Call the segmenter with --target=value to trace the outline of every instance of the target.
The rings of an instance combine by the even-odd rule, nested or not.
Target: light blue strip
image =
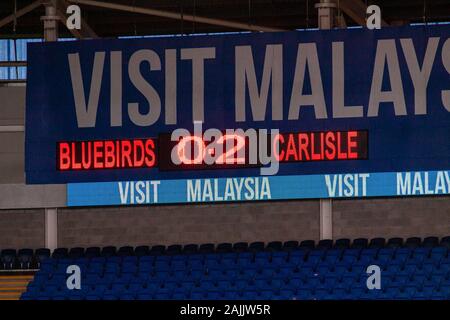
[[[204,179],[130,181],[123,182],[75,183],[67,185],[67,206],[125,205],[138,205],[187,203],[276,200],[326,198],[401,197],[405,196],[440,195],[450,193],[450,174],[447,170],[437,171],[369,173],[348,174],[310,175],[251,177]]]

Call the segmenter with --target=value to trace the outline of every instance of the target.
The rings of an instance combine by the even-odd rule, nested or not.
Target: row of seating
[[[207,291],[203,288],[199,288],[195,290],[187,291],[176,290],[170,291],[163,288],[153,291],[122,290],[116,289],[96,289],[88,291],[75,291],[68,294],[63,291],[51,290],[36,293],[28,292],[22,295],[22,300],[79,300],[83,299],[88,300],[167,300],[171,299],[182,300],[186,299],[199,300],[207,299],[208,300],[220,299],[231,300],[267,300],[271,299],[292,300],[336,300],[359,299],[368,299],[373,300],[380,299],[384,300],[401,299],[413,299],[417,300],[428,299],[444,300],[450,298],[450,286],[434,288],[430,286],[419,288],[412,285],[402,288],[389,286],[384,289],[378,290],[370,290],[364,287],[344,288],[288,288],[252,288],[248,287],[227,289],[219,288]]]
[[[349,239],[327,240],[323,240],[316,242],[312,240],[282,242],[278,241],[269,242],[267,245],[263,242],[257,242],[249,243],[243,242],[233,243],[221,243],[217,245],[210,243],[199,245],[195,244],[181,245],[172,245],[166,246],[162,245],[148,246],[138,246],[134,248],[130,246],[125,246],[118,248],[113,246],[99,247],[89,247],[85,249],[80,247],[72,248],[57,248],[51,253],[49,249],[41,248],[36,250],[28,249],[22,249],[17,251],[14,249],[3,249],[0,254],[1,263],[0,267],[4,269],[32,269],[39,268],[42,261],[50,257],[58,259],[69,258],[79,258],[83,257],[87,258],[119,256],[119,257],[130,256],[142,256],[151,255],[155,256],[166,255],[197,254],[241,252],[282,251],[289,251],[298,249],[311,250],[315,249],[319,250],[344,249],[360,249],[367,248],[371,249],[390,248],[399,248],[434,247],[439,245],[445,247],[450,248],[450,236],[440,239],[437,237],[427,237],[423,239],[416,237],[411,237],[405,240],[397,237],[388,239],[382,238],[374,238],[370,240],[365,238],[356,239],[352,241]]]
[[[366,268],[356,268],[342,272],[333,272],[326,269],[322,269],[317,271],[305,269],[303,270],[290,270],[286,268],[274,269],[248,270],[243,269],[237,270],[212,270],[208,272],[195,271],[191,272],[187,271],[167,272],[160,272],[152,274],[146,273],[127,273],[119,275],[111,273],[103,274],[99,273],[97,274],[91,273],[81,278],[83,286],[95,286],[100,284],[111,286],[129,286],[134,284],[145,285],[150,283],[155,284],[167,283],[182,284],[186,282],[193,283],[212,282],[217,283],[223,281],[277,281],[280,283],[288,283],[293,280],[300,281],[305,285],[309,285],[323,283],[330,285],[342,282],[348,285],[353,283],[359,279],[367,280]],[[420,287],[429,285],[436,286],[449,284],[450,276],[449,269],[442,268],[430,271],[426,269],[397,270],[393,269],[382,270],[383,276],[383,285],[390,284],[388,285],[403,287],[412,284],[414,284]],[[60,288],[65,288],[67,275],[61,274],[57,274],[50,277],[43,275],[35,278],[30,284],[30,288],[35,287],[42,291],[45,288],[54,286]]]
[[[432,249],[422,248],[413,251],[407,248],[397,249],[380,249],[378,253],[371,249],[362,249],[359,254],[355,254],[355,249],[348,249],[341,254],[335,250],[329,251],[325,255],[320,251],[313,251],[306,253],[300,249],[288,253],[283,251],[270,253],[265,252],[255,253],[231,253],[221,254],[162,256],[147,256],[139,257],[133,256],[104,258],[100,257],[89,259],[85,258],[73,259],[52,259],[44,261],[40,268],[50,275],[60,273],[64,274],[68,265],[75,264],[79,266],[84,273],[113,273],[117,274],[126,273],[149,273],[161,271],[200,270],[206,271],[216,269],[231,270],[243,268],[249,270],[277,268],[304,269],[320,270],[322,268],[335,272],[345,272],[346,270],[358,268],[373,264],[390,269],[399,269],[403,270],[431,268],[437,269],[446,268],[450,265],[450,257],[448,249],[444,247],[436,247]]]
[[[129,255],[116,253],[127,251],[123,249],[117,250],[115,255],[102,255],[103,248],[98,255],[91,257],[87,256],[70,257],[69,253],[43,260],[39,271],[30,283],[21,299],[85,299],[89,300],[140,299],[450,299],[450,249],[446,239],[430,239],[418,243],[410,239],[393,246],[394,240],[385,241],[383,245],[379,241],[368,241],[363,246],[353,243],[343,246],[323,241],[311,246],[306,242],[291,245],[287,243],[262,245],[260,250],[250,250],[251,243],[243,250],[236,250],[233,244],[230,250],[216,250],[200,252],[201,245],[193,252],[188,254],[181,249],[178,254],[168,254],[167,249],[159,254],[149,254],[152,249],[148,248],[147,255],[136,254],[136,249],[129,251]],[[68,265],[77,264],[81,270],[81,290],[68,290],[66,285]],[[369,265],[378,265],[381,269],[381,290],[368,290],[366,282],[368,278],[367,269]]]

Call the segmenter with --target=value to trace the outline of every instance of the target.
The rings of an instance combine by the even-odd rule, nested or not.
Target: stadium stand
[[[352,243],[349,239],[323,240],[318,242],[304,241],[271,242],[266,245],[262,242],[246,243],[197,244],[162,246],[117,247],[56,249],[51,256],[47,250],[39,249],[30,257],[30,250],[19,250],[18,254],[11,256],[14,251],[2,250],[2,268],[9,268],[12,262],[14,268],[40,268],[21,296],[21,300],[108,300],[227,299],[235,300],[278,299],[292,300],[391,299],[435,300],[450,299],[450,237],[439,238],[429,237],[422,240],[418,238],[393,238],[355,239]],[[66,286],[67,266],[76,264],[82,271],[81,290],[68,290]],[[369,265],[377,265],[382,269],[381,290],[368,290],[366,283],[368,276],[366,270]]]

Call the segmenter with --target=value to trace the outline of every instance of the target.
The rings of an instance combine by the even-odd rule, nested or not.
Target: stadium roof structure
[[[43,24],[41,17],[45,15],[44,2],[58,1],[58,16],[64,22],[65,8],[72,3],[81,6],[83,22],[82,34],[75,31],[71,34],[67,28],[59,28],[59,38],[75,36],[79,38],[156,35],[229,32],[234,31],[269,31],[317,28],[317,10],[315,6],[321,0],[151,0],[2,0],[0,4],[0,38],[43,38]],[[334,0],[338,8],[338,25],[342,27],[361,25],[365,23],[367,5],[376,4],[380,6],[384,25],[400,25],[408,23],[426,23],[450,21],[450,1],[446,0]]]

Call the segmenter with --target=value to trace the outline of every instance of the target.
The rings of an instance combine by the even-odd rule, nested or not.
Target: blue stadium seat
[[[178,293],[173,293],[171,297],[171,299],[176,300],[185,300],[189,299],[189,294],[184,292],[176,292]]]
[[[421,238],[417,237],[410,237],[409,239],[408,237],[405,243],[405,247],[410,248],[415,248],[421,245],[422,241]]]
[[[248,243],[246,242],[238,242],[233,244],[233,251],[239,253],[244,252],[248,250]]]
[[[177,245],[169,245],[166,250],[166,254],[171,255],[176,255],[181,254],[183,247],[181,245],[175,244]]]
[[[35,250],[35,266],[38,268],[40,268],[41,263],[49,258],[51,254],[50,255],[50,250],[47,248],[40,248]]]
[[[34,249],[19,249],[17,253],[17,259],[18,267],[21,269],[28,269],[32,268],[34,251],[32,250]]]
[[[441,238],[440,245],[449,249],[450,249],[450,236],[446,236],[446,237]]]
[[[149,252],[150,255],[158,256],[160,255],[164,255],[166,252],[166,247],[163,245],[156,245],[152,246]]]
[[[85,249],[80,247],[75,247],[70,249],[68,255],[69,258],[76,259],[84,257]]]
[[[346,238],[340,238],[342,239],[338,239],[335,241],[334,248],[342,250],[347,249],[350,247],[351,243],[350,239]]]
[[[267,251],[276,252],[281,250],[283,246],[283,243],[280,241],[272,241],[267,244],[266,249]]]
[[[84,255],[85,257],[90,259],[92,258],[99,257],[100,255],[101,249],[98,247],[88,247],[85,251]]]
[[[448,249],[446,247],[442,246],[437,246],[433,248],[432,248],[430,252],[430,257],[432,260],[436,260],[439,261],[443,258],[447,257],[448,253]]]
[[[316,247],[316,249],[323,250],[327,250],[332,248],[333,246],[333,240],[329,239],[324,239],[319,241]]]
[[[426,247],[434,247],[438,245],[439,243],[439,238],[437,237],[432,236],[424,238],[424,239],[422,243],[423,246]]]
[[[403,246],[403,239],[398,237],[396,237],[388,239],[386,246],[388,248],[398,248]]]
[[[53,251],[52,256],[52,258],[57,259],[67,258],[68,256],[68,248],[57,248]]]
[[[368,239],[364,238],[358,238],[353,240],[352,245],[351,247],[355,249],[364,249],[368,247]]]
[[[123,246],[122,248],[121,246],[117,252],[117,255],[122,257],[129,256],[133,256],[134,254],[134,248],[130,246]]]
[[[300,248],[307,251],[312,250],[315,248],[315,242],[312,240],[304,240],[300,242],[299,247]]]
[[[199,253],[208,254],[213,253],[215,251],[215,247],[214,244],[210,243],[205,243],[207,244],[201,244],[199,247]]]
[[[216,252],[221,253],[233,252],[232,251],[232,244],[230,243],[221,243],[217,245]]]
[[[134,252],[135,255],[139,257],[145,256],[149,255],[150,250],[149,246],[145,246],[145,245],[143,246],[139,246],[135,247]]]
[[[283,243],[283,245],[282,250],[287,251],[292,251],[298,248],[299,244],[299,242],[297,241],[287,241]]]
[[[182,252],[185,254],[196,254],[198,252],[199,248],[200,247],[196,244],[188,244],[184,246]]]
[[[368,247],[370,248],[377,249],[383,248],[385,246],[386,242],[385,238],[377,237],[379,238],[375,238],[371,239]]]
[[[106,246],[101,249],[101,253],[100,254],[101,256],[106,258],[111,257],[116,255],[117,249],[115,246]]]

